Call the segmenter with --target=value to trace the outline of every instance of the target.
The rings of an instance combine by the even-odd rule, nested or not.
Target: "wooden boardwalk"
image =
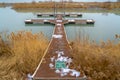
[[[81,74],[80,75],[76,77],[77,76],[71,76],[70,73],[66,75],[64,75],[64,76],[59,73],[56,73],[55,64],[55,58],[57,61],[57,57],[59,57],[61,56],[57,53],[60,52],[64,54],[61,54],[62,56],[67,57],[72,59],[71,57],[72,51],[71,47],[69,45],[67,38],[66,33],[64,29],[64,23],[62,19],[62,15],[57,15],[56,20],[52,22],[55,23],[55,26],[51,41],[49,44],[49,45],[41,61],[35,71],[33,75],[32,74],[33,80],[45,80],[43,79],[48,80],[86,80],[86,79],[85,75]],[[50,67],[51,62],[53,65]],[[53,57],[54,59],[54,60],[52,59]]]

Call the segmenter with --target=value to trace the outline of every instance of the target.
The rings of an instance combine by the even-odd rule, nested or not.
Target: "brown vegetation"
[[[0,3],[0,7],[5,7],[6,6],[5,3]]]
[[[106,42],[101,42],[99,45],[94,42],[90,43],[89,40],[85,39],[84,40],[84,41],[79,40],[79,41],[74,42],[73,49],[74,54],[73,55],[73,59],[74,59],[73,63],[76,69],[81,70],[84,72],[87,77],[91,80],[120,80],[120,68],[119,70],[120,64],[120,44],[114,44],[113,42],[109,41],[105,43]]]
[[[48,41],[47,40],[42,33],[32,34],[31,32],[27,32],[21,31],[17,33],[11,33],[11,34],[6,37],[8,37],[9,45],[7,45],[1,38],[0,41],[0,80],[23,80],[23,78],[27,75],[25,74],[32,73],[33,73],[37,66],[48,44]]]
[[[52,8],[54,5],[54,3],[50,3],[46,2],[47,3],[17,3],[13,4],[13,8],[15,9],[19,9],[20,7],[20,9],[29,8]]]
[[[120,2],[71,2],[73,3],[66,2],[65,4],[65,8],[85,8],[83,9],[92,8],[100,8],[111,9],[120,8]],[[53,8],[54,6],[54,2],[42,2],[40,3],[17,3],[13,4],[13,8],[16,9],[32,8]],[[62,8],[62,3],[56,3],[58,8]],[[58,5],[59,4],[61,5]]]

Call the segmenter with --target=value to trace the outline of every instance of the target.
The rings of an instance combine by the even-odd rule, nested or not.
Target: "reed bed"
[[[48,41],[46,37],[41,33],[32,34],[30,31],[20,31],[16,33],[12,32],[10,35],[7,35],[7,40],[9,43],[10,44],[6,44],[2,39],[1,37],[0,40],[0,80],[24,80],[24,79],[28,73],[32,74],[35,70],[38,64],[41,59],[41,57],[42,57],[45,50],[48,44]]]
[[[119,9],[120,7],[120,2],[71,2],[73,3],[69,2],[65,2],[65,4],[64,2],[65,8],[82,8],[83,9],[96,8],[111,9]],[[17,9],[25,9],[34,8],[32,9],[37,8],[39,8],[37,9],[42,8],[51,8],[55,7],[55,6],[54,2],[41,2],[37,3],[16,3],[12,5],[12,8]],[[57,8],[63,8],[63,7],[62,3],[58,2],[56,2],[57,6]]]
[[[32,34],[30,31],[20,31],[16,33],[13,32],[9,35],[5,36],[7,37],[7,41],[9,41],[9,43],[7,45],[5,41],[3,41],[1,35],[0,38],[0,80],[25,80],[26,75],[30,73],[31,74],[34,72],[43,55],[44,52],[48,44],[48,41],[46,37],[41,33]],[[115,43],[109,40],[106,42],[100,42],[99,44],[94,41],[90,43],[89,36],[83,36],[83,38],[82,38],[79,36],[71,45],[73,49],[73,53],[72,55],[73,59],[73,63],[71,67],[76,68],[74,69],[78,70],[83,73],[87,76],[88,80],[120,80],[120,68],[119,70],[120,64],[120,43],[114,44]],[[120,36],[119,38],[118,35],[116,39],[120,39]],[[114,36],[116,37],[116,35]]]
[[[88,37],[87,37],[83,39],[82,40],[78,38],[78,39],[73,42],[74,44],[72,45],[73,49],[73,60],[74,68],[75,68],[81,71],[82,73],[83,71],[88,78],[88,80],[120,80],[120,43],[114,44],[115,43],[109,40],[107,42],[103,42],[103,41],[99,43],[99,44],[93,41],[94,42],[90,42]]]

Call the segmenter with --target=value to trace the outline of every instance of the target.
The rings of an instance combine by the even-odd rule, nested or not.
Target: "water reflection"
[[[102,15],[107,16],[108,16],[108,13],[104,12],[106,13],[102,13]]]

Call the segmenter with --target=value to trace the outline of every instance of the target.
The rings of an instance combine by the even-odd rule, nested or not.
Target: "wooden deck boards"
[[[75,79],[80,80],[86,80],[86,78],[83,78],[83,76],[81,73],[80,77],[73,77],[68,75],[63,77],[60,76],[60,74],[55,73],[55,69],[51,69],[49,66],[49,65],[51,62],[50,58],[53,56],[57,57],[56,51],[62,51],[64,52],[64,56],[66,56],[71,57],[72,51],[71,47],[69,45],[66,35],[64,28],[64,24],[62,18],[62,16],[61,15],[57,15],[57,19],[55,21],[55,26],[54,30],[53,35],[62,35],[62,38],[58,38],[52,37],[51,41],[45,54],[42,60],[36,70],[33,75],[33,80],[45,80],[43,79],[48,80],[64,80],[62,79],[67,80],[77,80]],[[54,64],[56,63],[54,62],[53,62]]]
[[[68,20],[63,20],[63,24],[94,24],[96,22],[94,20],[90,19],[78,20],[74,19],[70,19]],[[28,24],[54,24],[55,22],[54,18],[53,20],[39,19],[29,19],[31,20],[26,20],[25,23]]]

